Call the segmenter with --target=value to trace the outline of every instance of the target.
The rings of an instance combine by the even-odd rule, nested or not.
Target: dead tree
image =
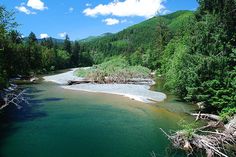
[[[19,92],[14,91],[8,92],[3,96],[4,104],[0,107],[0,111],[1,110],[10,105],[14,105],[19,109],[20,109],[23,107],[19,105],[24,102],[24,103],[29,104],[27,99],[26,94],[27,89],[26,89],[24,90],[23,90]]]

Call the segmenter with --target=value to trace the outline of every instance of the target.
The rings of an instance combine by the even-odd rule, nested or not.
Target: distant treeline
[[[89,54],[83,53],[83,48],[77,41],[73,42],[70,41],[68,35],[66,37],[63,43],[59,43],[55,42],[52,38],[48,38],[40,40],[37,39],[35,34],[32,31],[27,38],[22,38],[22,35],[16,29],[17,24],[14,20],[14,15],[12,12],[8,12],[3,6],[0,6],[0,55],[0,89],[7,85],[7,81],[10,77],[14,77],[18,75],[25,75],[27,76],[35,74],[44,73],[55,70],[81,66],[87,66],[93,64],[88,55]]]
[[[68,36],[62,44],[54,43],[51,38],[38,42],[34,34],[30,34],[27,40],[22,40],[20,33],[11,28],[15,25],[14,21],[7,11],[1,6],[1,10],[0,41],[0,68],[1,70],[0,77],[1,85],[7,77],[17,74],[27,74],[31,72],[39,73],[57,69],[79,66],[87,66],[93,64],[99,64],[115,56],[121,56],[127,60],[130,65],[141,65],[157,71],[157,74],[161,74],[165,79],[165,87],[176,94],[183,100],[191,102],[202,102],[210,112],[219,112],[223,115],[233,114],[236,113],[236,29],[236,0],[198,0],[199,4],[199,8],[194,12],[188,11],[180,11],[167,15],[155,17],[136,25],[130,27],[116,34],[107,34],[100,37],[96,37],[78,42],[70,42]]]
[[[220,112],[225,117],[236,112],[236,22],[236,0],[198,0],[199,7],[195,12],[187,11],[180,11],[167,15],[155,17],[136,25],[130,27],[116,34],[109,34],[102,37],[95,38],[81,43],[84,47],[84,51],[89,53],[94,63],[101,63],[108,58],[121,55],[127,59],[131,65],[142,65],[154,70],[157,70],[157,74],[162,74],[165,79],[165,87],[179,96],[183,100],[191,102],[202,102],[209,112]]]

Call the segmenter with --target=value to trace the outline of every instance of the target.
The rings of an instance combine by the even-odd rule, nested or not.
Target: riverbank
[[[82,80],[85,78],[75,76],[74,73],[78,68],[74,68],[67,72],[60,74],[49,76],[47,76],[43,77],[45,81],[50,82],[54,82],[63,86],[60,86],[65,89],[82,91],[91,92],[103,93],[121,95],[127,97],[134,100],[146,103],[151,103],[163,101],[166,99],[166,95],[163,93],[149,90],[151,86],[147,85],[143,85],[125,84],[91,84],[93,83],[86,84],[69,85],[71,86],[65,85],[67,84],[69,80],[78,81],[78,80]]]

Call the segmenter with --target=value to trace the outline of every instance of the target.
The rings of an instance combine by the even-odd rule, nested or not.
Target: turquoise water
[[[169,149],[170,143],[160,130],[162,128],[167,131],[178,129],[177,122],[182,119],[191,120],[185,113],[193,109],[191,106],[174,100],[174,97],[169,96],[165,102],[153,104],[146,104],[139,102],[120,96],[105,94],[100,94],[65,90],[52,83],[43,83],[35,85],[29,85],[30,106],[26,107],[19,111],[10,108],[6,113],[7,117],[2,114],[0,128],[0,157],[151,157],[150,152],[155,152],[156,156],[186,156],[183,154]]]

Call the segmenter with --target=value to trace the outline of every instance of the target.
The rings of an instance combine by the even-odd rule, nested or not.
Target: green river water
[[[0,135],[0,157],[151,157],[150,153],[154,151],[157,157],[172,156],[185,156],[183,153],[171,150],[169,142],[165,136],[160,130],[161,128],[167,131],[171,130],[175,130],[179,128],[177,124],[180,119],[193,120],[185,112],[193,111],[193,106],[176,101],[173,96],[168,96],[167,100],[163,102],[154,104],[147,104],[135,101],[121,96],[106,94],[100,94],[66,90],[53,83],[43,83],[25,86],[29,89],[30,105],[20,110],[12,108],[5,111],[6,113],[1,114]]]

